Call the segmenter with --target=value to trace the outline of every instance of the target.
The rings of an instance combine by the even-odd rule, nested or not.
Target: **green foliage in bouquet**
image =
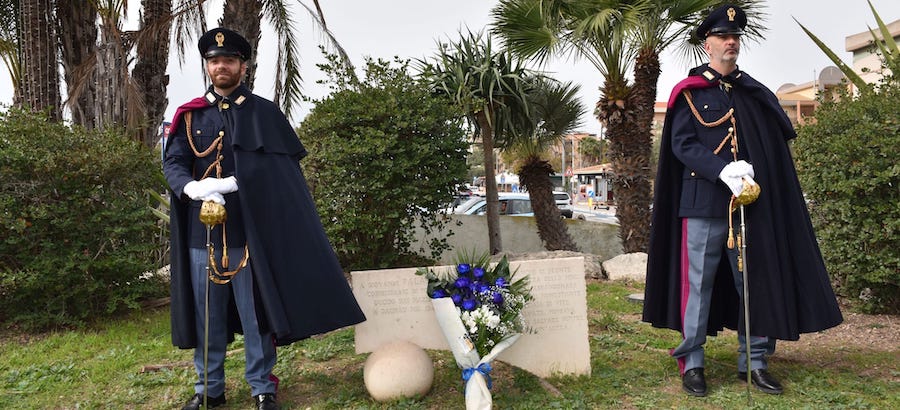
[[[481,357],[485,356],[496,344],[512,335],[522,333],[527,329],[521,314],[523,309],[532,298],[527,277],[515,278],[515,273],[510,271],[509,262],[505,256],[494,266],[490,267],[490,256],[487,252],[477,257],[462,251],[458,256],[453,271],[437,272],[428,268],[419,268],[416,273],[423,276],[428,280],[427,293],[430,298],[451,298],[458,310],[461,319],[466,328],[470,340]]]

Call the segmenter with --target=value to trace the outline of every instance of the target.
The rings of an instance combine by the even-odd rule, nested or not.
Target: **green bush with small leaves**
[[[839,293],[870,313],[900,313],[900,82],[885,81],[879,87],[869,86],[856,96],[844,94],[837,101],[825,101],[816,111],[814,123],[801,127],[794,147],[801,184],[810,201],[810,211],[824,259]]]
[[[422,264],[421,249],[411,249],[415,229],[422,229],[436,236],[429,245],[434,252],[430,256],[434,258],[447,248],[445,226],[450,222],[438,212],[449,203],[459,184],[463,183],[466,173],[466,149],[464,119],[461,113],[408,73],[408,62],[397,60],[394,65],[382,60],[367,60],[363,79],[358,79],[331,56],[330,64],[319,66],[330,77],[333,93],[318,102],[299,128],[298,135],[310,154],[301,162],[323,223],[342,265],[347,270],[372,269]]]
[[[48,120],[47,115],[11,108],[0,116],[0,251],[0,323],[27,329],[79,326],[91,319],[135,308],[142,297],[165,292],[165,288],[157,278],[142,278],[143,274],[158,267],[159,227],[150,210],[151,200],[144,190],[150,187],[162,191],[159,180],[160,165],[152,151],[117,133],[87,131]]]

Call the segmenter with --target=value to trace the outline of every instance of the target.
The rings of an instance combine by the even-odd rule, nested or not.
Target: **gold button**
[[[734,149],[733,147],[731,150],[732,153],[735,153],[736,151],[735,147]]]
[[[729,133],[734,131],[733,127],[729,127],[728,130]]]
[[[691,176],[694,177],[696,176],[696,173],[695,172],[691,172]]]
[[[703,107],[704,109],[708,109],[708,105],[704,105]]]
[[[201,130],[196,130],[196,134],[198,135],[201,134]]]
[[[227,109],[229,108],[229,104],[227,103],[223,103],[222,106],[223,109]]]
[[[220,136],[224,136],[224,131],[219,131],[218,135]]]

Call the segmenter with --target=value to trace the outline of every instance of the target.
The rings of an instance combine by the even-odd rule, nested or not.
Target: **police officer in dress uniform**
[[[842,320],[812,230],[787,145],[796,135],[772,92],[738,69],[737,60],[748,17],[739,6],[725,5],[713,10],[696,29],[695,36],[704,40],[710,63],[691,69],[690,76],[675,87],[669,101],[656,184],[643,318],[654,325],[682,331],[683,341],[669,353],[677,360],[685,393],[695,396],[706,396],[707,388],[704,372],[704,342],[724,326],[738,330],[738,380],[746,381],[749,370],[754,387],[768,394],[782,394],[783,386],[768,370],[767,357],[774,353],[776,339],[797,340],[798,334],[832,327]],[[759,183],[762,190],[758,201],[747,206],[750,233],[748,257],[751,312],[750,352],[748,360],[740,302],[744,282],[738,263],[738,246],[726,246],[732,226],[739,227],[739,214],[729,200],[743,191],[744,186]]]
[[[226,403],[224,363],[227,344],[236,332],[242,333],[246,360],[245,375],[257,409],[275,410],[278,379],[271,372],[276,363],[276,347],[364,320],[321,225],[298,162],[307,153],[282,112],[269,101],[251,93],[242,83],[252,48],[245,38],[233,31],[219,27],[204,34],[197,43],[211,84],[205,95],[179,107],[172,124],[173,133],[166,150],[164,171],[172,192],[171,223],[172,259],[172,323],[173,343],[180,348],[194,348],[194,363],[198,378],[194,395],[182,409],[189,410],[201,408],[206,400],[210,409]],[[209,234],[215,257],[209,256],[207,226],[200,221],[201,204],[204,200],[224,204],[227,216],[224,224],[214,225]],[[208,358],[204,364],[205,301],[209,286]],[[220,276],[218,282],[210,283],[209,266]]]

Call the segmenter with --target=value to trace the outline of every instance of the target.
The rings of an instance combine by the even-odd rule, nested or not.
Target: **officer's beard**
[[[223,73],[217,73],[212,76],[211,80],[215,88],[226,90],[231,89],[239,85],[241,78],[239,74]]]

